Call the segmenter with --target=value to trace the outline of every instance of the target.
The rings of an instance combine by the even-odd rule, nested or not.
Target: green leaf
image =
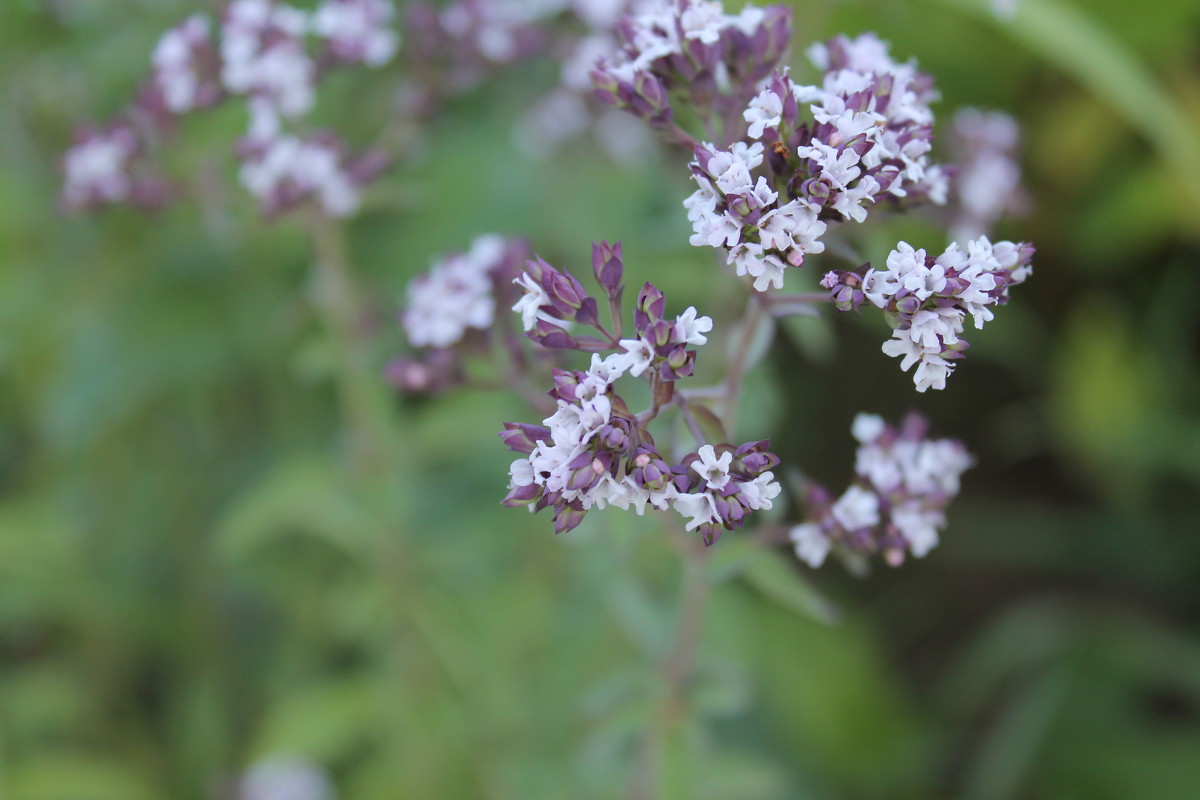
[[[728,442],[728,435],[721,421],[713,411],[705,406],[694,403],[688,403],[688,409],[696,421],[703,435],[712,443]]]

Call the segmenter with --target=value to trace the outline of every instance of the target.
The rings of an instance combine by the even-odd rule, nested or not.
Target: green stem
[[[679,621],[672,648],[662,664],[661,679],[661,694],[658,705],[641,745],[630,794],[631,800],[653,800],[659,796],[665,751],[669,740],[687,720],[689,709],[688,689],[695,671],[696,658],[701,640],[710,586],[708,575],[708,550],[698,537],[690,537],[673,526],[672,535],[683,551],[683,570]]]

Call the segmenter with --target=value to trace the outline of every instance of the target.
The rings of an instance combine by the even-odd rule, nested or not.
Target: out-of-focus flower
[[[62,199],[64,209],[74,212],[99,208],[111,204],[127,203],[146,208],[154,208],[166,200],[166,188],[163,182],[147,173],[144,164],[139,164],[143,149],[134,128],[124,123],[117,123],[105,128],[83,128],[76,132],[75,143],[64,155],[62,165],[64,176]]]
[[[223,91],[220,78],[220,57],[211,35],[211,27],[208,18],[196,13],[176,27],[169,30],[161,37],[152,54],[153,84],[160,94],[164,106],[172,113],[179,114],[213,105],[220,100]]]
[[[997,221],[1009,214],[1020,213],[1028,204],[1021,187],[1021,170],[1014,156],[1019,140],[1019,129],[1013,117],[998,111],[986,112],[972,108],[963,108],[955,114],[951,145],[956,155],[957,172],[952,183],[957,202],[956,213],[951,225],[951,238],[955,240],[971,239],[990,234]]]
[[[327,773],[319,766],[301,759],[277,757],[257,763],[244,774],[237,787],[237,800],[335,800],[335,791]]]
[[[314,33],[326,41],[331,53],[340,60],[375,67],[382,66],[391,60],[399,47],[399,36],[391,26],[395,11],[391,0],[324,0],[313,14],[312,25]]]
[[[449,255],[437,262],[428,272],[412,280],[408,285],[406,307],[400,318],[410,343],[416,347],[448,348],[460,341],[469,329],[486,330],[493,325],[496,302],[494,294],[499,269],[505,262],[508,244],[501,236],[490,234],[478,238],[467,253]]]
[[[264,215],[273,216],[296,207],[308,200],[315,202],[326,214],[335,217],[345,217],[355,212],[360,205],[362,185],[373,175],[374,170],[357,170],[348,157],[343,143],[330,133],[304,138],[288,135],[280,135],[261,144],[253,142],[243,149],[240,179],[247,190],[258,199]]]
[[[267,100],[283,117],[293,118],[308,113],[314,104],[315,65],[305,49],[304,38],[309,26],[309,16],[301,10],[270,0],[235,0],[225,10],[221,28],[222,81],[226,89],[233,94],[249,95]]]
[[[854,419],[853,434],[859,442],[855,468],[857,479],[835,502],[822,487],[810,488],[807,521],[790,529],[790,537],[798,557],[814,567],[819,567],[833,548],[861,555],[882,554],[893,567],[903,562],[906,554],[922,558],[939,542],[938,530],[945,525],[945,508],[959,492],[961,475],[974,461],[963,445],[954,439],[926,439],[927,422],[917,414],[910,414],[899,428],[892,428],[876,415],[860,414]]]

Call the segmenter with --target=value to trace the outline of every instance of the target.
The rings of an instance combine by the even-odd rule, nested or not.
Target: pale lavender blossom
[[[152,54],[153,84],[161,96],[163,104],[171,113],[180,114],[213,105],[219,101],[223,92],[220,77],[220,58],[212,38],[210,20],[200,13],[189,17],[181,24],[163,34]]]
[[[618,49],[597,62],[591,76],[599,98],[660,128],[671,130],[673,110],[667,93],[673,89],[686,96],[693,107],[707,114],[727,108],[740,110],[757,92],[756,84],[772,72],[784,54],[790,37],[790,16],[785,8],[748,6],[737,15],[726,14],[721,3],[704,0],[655,0],[635,4],[616,24]]]
[[[324,0],[313,14],[312,27],[314,33],[326,41],[331,53],[340,60],[352,63],[362,63],[370,67],[379,67],[389,62],[396,53],[400,43],[399,37],[392,25],[395,9],[391,0]]]
[[[496,303],[494,292],[496,280],[508,254],[508,243],[498,235],[490,234],[477,238],[468,252],[449,255],[439,261],[426,273],[411,281],[407,290],[407,302],[401,320],[409,341],[414,347],[446,348],[459,343],[470,329],[488,330],[494,321]]]
[[[264,215],[273,216],[296,207],[307,201],[312,201],[326,214],[333,217],[349,216],[359,209],[363,184],[376,170],[363,159],[355,166],[348,157],[345,146],[334,136],[325,134],[304,138],[284,134],[261,142],[250,141],[243,149],[241,169],[239,175],[242,184],[259,202]]]
[[[304,39],[309,27],[309,16],[303,11],[272,0],[235,0],[225,10],[221,27],[222,82],[227,90],[234,94],[255,96],[269,102],[281,116],[292,118],[308,113],[313,108],[316,67],[305,48]]]
[[[326,771],[314,763],[296,758],[275,757],[255,764],[245,773],[237,785],[236,800],[335,800],[336,794],[332,783]]]
[[[1011,116],[999,111],[986,112],[972,108],[963,108],[955,114],[951,143],[956,155],[957,171],[952,184],[958,207],[951,225],[951,238],[957,240],[970,239],[990,234],[995,224],[1005,216],[1023,211],[1027,202],[1021,187],[1021,169],[1014,156],[1019,142],[1019,130],[1016,122]]]
[[[123,123],[116,123],[105,128],[83,128],[76,132],[75,143],[65,154],[62,161],[63,175],[62,202],[65,209],[74,212],[100,208],[108,205],[126,203],[145,208],[155,208],[166,200],[166,190],[162,181],[148,173],[142,161],[143,147],[133,126]]]
[[[752,512],[769,508],[782,489],[770,471],[779,459],[767,451],[767,442],[751,442],[738,447],[705,444],[678,463],[669,463],[655,446],[646,424],[674,394],[673,382],[692,374],[696,352],[687,347],[704,344],[713,323],[690,307],[672,320],[665,316],[665,296],[650,283],[641,288],[634,305],[635,338],[616,340],[578,337],[538,315],[544,314],[598,327],[595,300],[571,274],[536,259],[517,281],[528,290],[516,309],[525,315],[530,338],[549,349],[614,350],[605,357],[594,351],[587,371],[553,370],[555,411],[538,425],[507,423],[501,435],[508,447],[524,457],[512,462],[506,506],[553,510],[556,533],[569,531],[580,523],[588,511],[613,506],[643,514],[648,506],[658,510],[673,509],[687,519],[686,530],[697,531],[707,545],[716,541],[724,530],[738,530]],[[620,245],[600,244],[593,247],[593,272],[614,306],[623,295]],[[634,414],[614,386],[624,376],[650,380],[656,405],[644,414]]]
[[[851,429],[859,444],[855,463],[856,481],[835,501],[823,487],[814,485],[809,488],[807,521],[792,528],[789,534],[798,557],[813,567],[819,567],[832,549],[865,556],[881,553],[889,565],[898,566],[908,553],[920,559],[939,542],[939,531],[945,524],[945,509],[959,491],[961,474],[973,464],[973,459],[958,440],[926,438],[927,422],[917,414],[910,414],[898,428],[891,427],[876,415],[858,414]]]

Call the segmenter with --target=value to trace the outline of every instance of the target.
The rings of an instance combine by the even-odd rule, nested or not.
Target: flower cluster
[[[212,107],[231,97],[245,97],[250,121],[248,136],[237,147],[243,185],[257,198],[264,213],[270,216],[313,199],[326,214],[343,217],[358,209],[362,186],[381,171],[383,158],[377,152],[350,159],[345,146],[330,133],[300,135],[284,130],[284,121],[297,121],[313,110],[322,65],[360,63],[377,68],[393,58],[399,39],[389,25],[394,10],[390,0],[323,0],[312,13],[275,0],[233,0],[223,9],[215,38],[211,19],[199,13],[163,34],[152,55],[152,76],[128,116],[140,124],[120,124],[120,140],[98,148],[96,136],[85,137],[66,156],[65,206],[74,209],[142,200],[130,182],[129,163],[135,153],[145,157],[151,142],[160,140],[179,115]]]
[[[554,509],[556,533],[575,528],[590,509],[611,505],[643,514],[647,505],[660,510],[673,509],[689,520],[685,528],[698,531],[707,544],[717,541],[722,531],[740,529],[751,512],[769,508],[781,489],[770,471],[779,459],[767,451],[766,440],[737,446],[705,444],[674,464],[660,451],[647,427],[662,407],[683,399],[674,392],[674,382],[692,374],[696,352],[693,347],[705,345],[713,322],[690,307],[672,319],[665,316],[666,298],[654,285],[646,283],[635,300],[633,318],[637,338],[622,339],[606,330],[598,319],[598,304],[575,277],[538,259],[515,281],[527,292],[515,305],[533,342],[553,349],[615,350],[605,357],[594,351],[587,371],[555,369],[553,373],[555,411],[539,425],[508,423],[501,435],[510,449],[525,456],[512,463],[506,506]],[[604,243],[593,246],[593,273],[605,292],[618,331],[623,269],[621,246]],[[631,412],[624,398],[615,391],[614,384],[625,375],[650,381],[653,407],[639,414]],[[573,322],[598,328],[603,338],[576,336],[563,327]]]
[[[399,37],[391,27],[395,10],[390,0],[328,0],[319,7],[313,16],[313,29],[316,35],[324,39],[332,56],[347,63],[361,63],[371,67],[380,67],[391,61],[399,46]]]
[[[655,0],[639,4],[618,22],[616,28],[619,50],[597,62],[591,78],[601,101],[625,110],[659,128],[670,128],[674,114],[671,93],[683,96],[679,101],[707,115],[727,116],[740,110],[755,90],[756,85],[771,73],[786,51],[790,35],[790,14],[782,7],[761,8],[749,5],[738,15],[725,14],[721,3],[704,0]]]
[[[830,271],[821,279],[840,310],[857,309],[865,300],[883,310],[893,333],[882,349],[885,354],[902,358],[901,369],[906,371],[916,364],[914,379],[917,390],[942,389],[954,366],[951,362],[962,357],[969,344],[961,335],[966,317],[971,315],[977,329],[995,317],[991,307],[1007,303],[1009,288],[1024,281],[1032,272],[1033,247],[1027,243],[1000,242],[993,244],[985,237],[969,242],[965,254],[955,242],[936,258],[901,241],[888,257],[886,270],[877,270],[867,265],[854,272]]]
[[[316,65],[306,50],[304,38],[309,25],[308,15],[304,11],[270,0],[234,0],[225,10],[222,18],[220,51],[222,60],[221,79],[230,94],[249,96],[259,109],[269,109],[289,119],[309,113],[315,101]]]
[[[729,152],[707,145],[696,146],[696,161],[692,162],[693,177],[701,187],[684,202],[695,231],[690,240],[692,245],[722,248],[727,251],[727,263],[734,265],[739,276],[751,275],[755,290],[764,291],[771,287],[782,288],[786,267],[803,265],[805,253],[823,253],[824,245],[820,240],[827,226],[818,217],[819,207],[799,198],[783,203],[765,176],[759,175],[755,183],[751,171],[763,163],[763,146],[757,142],[749,146],[737,142]]]
[[[360,187],[376,175],[384,165],[384,160],[377,153],[367,153],[351,159],[343,142],[332,134],[326,132],[303,138],[286,134],[260,139],[247,136],[240,148],[242,163],[239,176],[244,187],[260,201],[260,208],[264,216],[272,217],[311,201],[331,217],[345,217],[357,211],[361,202]]]
[[[223,94],[220,57],[212,37],[212,27],[208,18],[201,14],[194,14],[178,26],[169,30],[161,37],[152,54],[152,85],[161,97],[163,105],[171,114],[180,114],[214,105],[219,102]]]
[[[819,567],[833,548],[868,557],[881,552],[889,565],[897,566],[904,561],[906,552],[921,558],[938,544],[938,530],[945,525],[945,507],[959,492],[961,474],[973,464],[972,458],[959,440],[926,438],[927,423],[921,416],[911,413],[897,429],[888,425],[878,416],[860,413],[853,422],[852,433],[859,443],[855,468],[857,480],[835,501],[823,487],[815,486],[807,491],[808,522],[793,527],[789,533],[798,557],[814,567]]]
[[[537,24],[543,18],[560,10],[562,4],[554,0],[539,2],[528,0],[454,0],[440,6],[429,2],[413,2],[406,7],[406,25],[414,51],[414,58],[422,70],[438,73],[441,91],[459,92],[473,87],[498,65],[516,62],[540,50],[544,43],[544,37]]]
[[[785,268],[803,266],[806,253],[823,253],[827,223],[866,220],[868,206],[886,198],[911,204],[924,199],[945,202],[945,174],[928,163],[933,116],[928,104],[935,97],[929,79],[909,64],[897,64],[889,58],[887,44],[866,33],[854,40],[840,37],[811,49],[810,58],[825,72],[822,86],[797,85],[785,72],[776,72],[742,112],[749,141],[737,141],[726,150],[709,143],[697,146],[691,168],[699,189],[684,202],[694,229],[691,244],[722,249],[739,275],[751,275],[757,291],[783,287]]]
[[[507,239],[496,234],[487,234],[477,238],[468,252],[450,254],[438,260],[429,271],[413,279],[408,285],[406,306],[400,316],[400,321],[410,345],[423,351],[414,357],[395,359],[388,367],[387,376],[394,385],[408,393],[426,393],[443,389],[459,381],[462,373],[458,349],[467,346],[472,330],[484,335],[494,327],[497,299],[505,300],[511,293],[508,289],[514,272],[527,255],[526,243],[517,239]]]

